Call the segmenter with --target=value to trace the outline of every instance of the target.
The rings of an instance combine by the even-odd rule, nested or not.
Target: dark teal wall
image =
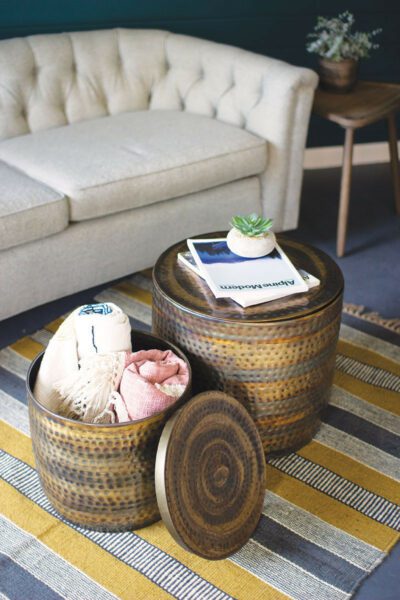
[[[123,26],[130,27],[160,28],[205,38],[242,47],[257,52],[289,61],[294,64],[315,67],[317,58],[305,52],[305,35],[313,28],[317,15],[331,15],[347,9],[354,12],[359,30],[381,27],[383,31],[380,37],[381,48],[373,53],[373,57],[361,63],[360,74],[361,78],[400,83],[400,0],[324,0],[204,0],[195,2],[190,0],[0,0],[0,38],[6,38],[41,33]],[[338,144],[342,142],[342,132],[335,126],[313,116],[308,142],[309,146]],[[386,139],[386,131],[382,123],[357,132],[357,141],[364,142]]]

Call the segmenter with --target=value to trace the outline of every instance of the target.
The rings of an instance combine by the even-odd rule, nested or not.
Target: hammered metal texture
[[[265,487],[265,463],[263,447],[258,432],[250,415],[239,402],[220,391],[213,391],[194,396],[182,410],[177,412],[162,434],[156,466],[156,481],[159,506],[163,520],[173,537],[186,549],[204,558],[213,560],[225,558],[238,551],[249,539],[258,524],[264,503]]]
[[[322,252],[304,245],[287,244],[281,237],[279,241],[297,267],[304,268],[322,280],[318,290],[244,310],[231,301],[224,300],[222,304],[213,297],[206,284],[177,262],[176,253],[186,250],[184,244],[175,245],[158,260],[154,271],[153,332],[178,345],[189,357],[193,370],[193,385],[196,392],[215,389],[222,390],[239,400],[249,411],[257,426],[266,452],[286,452],[304,445],[310,440],[320,425],[320,413],[328,401],[334,370],[335,357],[341,317],[343,281],[340,271],[334,262]],[[178,294],[182,289],[181,303],[177,301]]]
[[[95,425],[64,418],[44,409],[34,398],[32,391],[42,355],[33,361],[28,377],[28,395],[31,435],[36,465],[43,489],[54,508],[66,519],[81,526],[102,531],[116,531],[142,527],[159,519],[155,490],[155,460],[158,443],[164,426],[175,410],[190,398],[190,384],[183,396],[170,409],[150,418],[123,424]],[[133,332],[134,347],[146,349],[153,347],[164,349],[171,348],[184,359],[184,355],[176,348],[141,332]]]

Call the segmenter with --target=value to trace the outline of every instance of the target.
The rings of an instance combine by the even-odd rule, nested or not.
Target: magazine
[[[250,299],[246,294],[243,298],[243,294],[237,293],[230,295],[230,298],[239,304],[244,307],[266,302],[282,297],[281,293],[277,291],[277,295],[275,298],[271,297],[271,293],[267,298],[259,296]],[[204,278],[193,257],[190,251],[178,253],[178,260],[198,276],[204,279]],[[298,269],[299,273],[307,284],[308,289],[318,286],[320,283],[319,279],[302,269]]]
[[[273,252],[266,256],[260,258],[250,259],[241,257],[231,252],[228,248],[225,237],[217,239],[189,239],[187,243],[196,264],[200,272],[217,298],[223,298],[230,297],[244,306],[248,306],[293,294],[308,291],[308,286],[278,244]]]
[[[278,292],[298,293],[307,291],[308,287],[286,255],[278,245],[270,254],[259,258],[250,259],[239,256],[230,251],[225,238],[216,239],[189,239],[187,243],[196,263],[215,296],[220,298],[228,297],[233,293],[249,294],[253,297],[261,292],[263,296],[274,295]]]
[[[320,282],[320,280],[306,271],[302,269],[298,269],[299,274],[300,274],[306,283],[309,289],[319,286]]]

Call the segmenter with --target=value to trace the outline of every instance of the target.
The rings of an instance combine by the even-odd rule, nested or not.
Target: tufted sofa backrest
[[[198,39],[155,30],[112,29],[112,30],[42,35],[0,41],[0,138],[6,138],[79,121],[128,111],[150,109],[180,109],[216,117],[243,127],[249,110],[261,99],[263,91],[262,73],[269,59],[251,54],[238,49]],[[240,65],[235,66],[235,55],[241,53]],[[247,54],[251,59],[248,64],[243,59]]]
[[[133,110],[146,109],[149,105],[149,93],[155,82],[164,77],[167,70],[165,58],[165,41],[168,33],[154,31],[107,30],[34,36],[0,41],[0,138],[6,138],[87,119]]]
[[[278,60],[217,43],[157,30],[114,29],[98,31],[43,35],[0,41],[0,140],[84,120],[130,111],[152,109],[183,110],[212,117],[243,128],[266,140],[268,144],[268,164],[264,173],[260,175],[261,193],[265,214],[273,218],[276,231],[295,228],[297,223],[304,148],[313,96],[318,79],[314,72]]]

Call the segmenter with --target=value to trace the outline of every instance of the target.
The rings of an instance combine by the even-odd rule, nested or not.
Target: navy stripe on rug
[[[206,600],[233,600],[231,596],[209,581],[200,576],[188,566],[132,531],[114,532],[100,532],[83,528],[68,521],[58,514],[44,493],[37,473],[34,468],[23,461],[0,448],[0,477],[15,489],[48,513],[87,538],[119,560],[137,571],[178,600],[184,600],[192,595],[192,591],[196,589],[197,597]],[[164,576],[168,572],[169,577]]]
[[[256,530],[252,538],[260,544],[323,581],[349,594],[354,589],[354,582],[363,578],[367,572],[333,553],[304,538],[268,517],[262,515]]]
[[[0,592],[4,594],[11,600],[19,600],[23,599],[36,600],[62,600],[63,597],[61,596],[14,561],[9,557],[0,552]]]
[[[351,327],[378,338],[393,344],[393,345],[400,346],[400,334],[385,328],[381,325],[367,321],[359,317],[356,317],[342,312],[342,322]]]
[[[332,405],[328,405],[324,412],[322,420],[332,426],[362,441],[372,445],[397,458],[400,458],[400,437],[395,434],[341,408]]]
[[[267,457],[267,462],[276,468],[300,481],[356,510],[362,514],[397,531],[400,531],[400,505],[393,502],[339,475],[333,471],[297,454],[291,454],[281,457]]]
[[[400,392],[400,376],[386,369],[381,368],[354,358],[338,353],[336,356],[336,369],[337,369],[359,380],[374,386],[393,391]]]
[[[13,373],[4,368],[0,366],[0,389],[16,399],[27,405],[26,387],[25,380],[19,377]]]

